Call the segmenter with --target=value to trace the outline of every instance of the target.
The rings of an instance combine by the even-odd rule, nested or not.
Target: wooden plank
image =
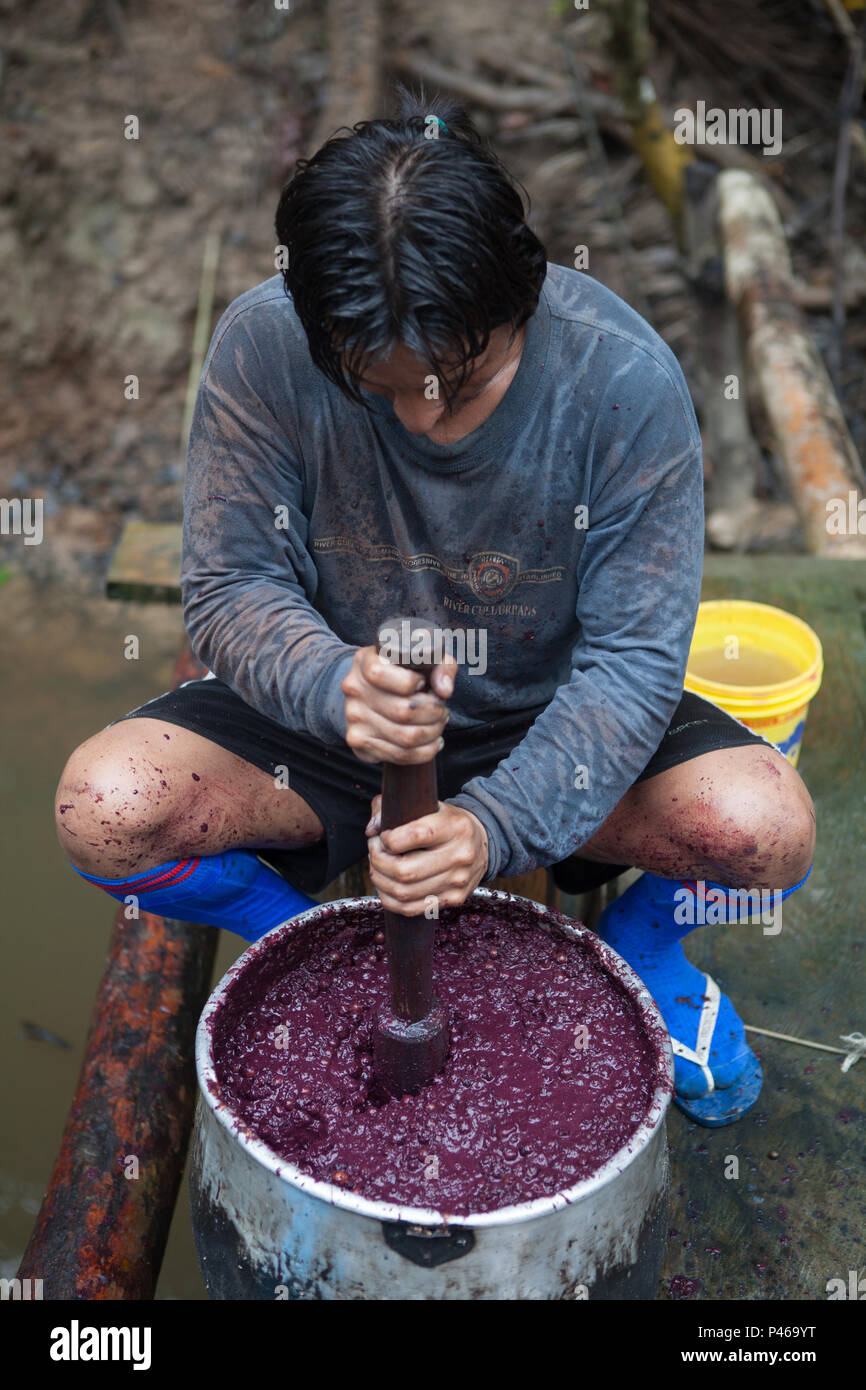
[[[107,598],[147,602],[172,603],[179,604],[181,600],[180,577],[182,530],[180,523],[155,523],[133,521],[126,524],[111,562],[106,579]]]

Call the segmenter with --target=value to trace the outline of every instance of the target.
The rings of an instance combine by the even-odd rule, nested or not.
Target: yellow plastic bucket
[[[699,606],[684,684],[686,689],[704,697],[771,742],[796,766],[798,761],[809,703],[820,688],[823,670],[823,654],[820,639],[807,623],[785,610],[757,602],[734,600],[703,601]]]

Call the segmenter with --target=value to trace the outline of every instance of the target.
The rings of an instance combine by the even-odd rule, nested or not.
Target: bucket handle
[[[455,1260],[469,1253],[475,1247],[475,1233],[468,1228],[451,1228],[447,1226],[431,1227],[396,1221],[381,1223],[385,1242],[389,1248],[418,1266],[430,1268]]]

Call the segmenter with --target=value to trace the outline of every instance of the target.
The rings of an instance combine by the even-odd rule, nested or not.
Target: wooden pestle
[[[423,915],[407,916],[384,910],[384,922],[390,982],[390,1006],[380,1011],[374,1027],[373,1052],[375,1076],[387,1091],[395,1096],[416,1092],[442,1069],[449,1049],[448,1015],[433,995],[433,949],[436,919]],[[392,829],[438,810],[435,758],[423,764],[383,764],[381,830]],[[428,683],[433,663],[411,659],[420,632],[432,633],[432,625],[420,619],[398,619],[382,625],[379,636],[386,631],[399,636],[398,662],[422,673]]]

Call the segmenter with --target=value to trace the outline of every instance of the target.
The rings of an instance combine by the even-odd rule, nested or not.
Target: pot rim
[[[642,1021],[661,1054],[663,1064],[645,1118],[622,1147],[591,1176],[555,1194],[485,1212],[461,1214],[367,1198],[312,1177],[274,1151],[248,1128],[224,1097],[215,1070],[212,1052],[213,1035],[210,1025],[237,978],[253,960],[271,949],[273,943],[325,912],[345,914],[379,904],[379,897],[350,897],[316,905],[272,929],[249,947],[233,964],[213,990],[201,1014],[196,1033],[196,1069],[201,1097],[219,1123],[257,1163],[290,1185],[328,1204],[383,1222],[398,1221],[414,1225],[482,1228],[514,1224],[539,1218],[583,1200],[604,1187],[628,1167],[662,1127],[673,1092],[673,1058],[668,1031],[647,988],[624,959],[593,932],[543,904],[502,890],[478,887],[466,902],[477,896],[492,902],[515,902],[534,910],[542,924],[578,940],[588,937],[606,969],[625,987],[640,1009]]]

